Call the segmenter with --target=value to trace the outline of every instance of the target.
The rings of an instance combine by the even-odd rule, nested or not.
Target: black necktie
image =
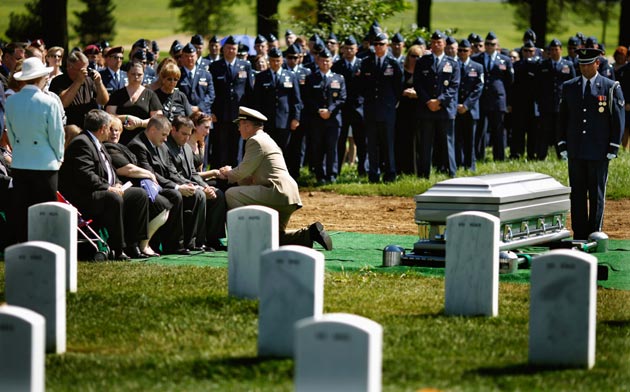
[[[115,176],[112,169],[111,165],[109,161],[102,145],[101,144],[99,153],[100,151],[101,158],[103,161],[103,163],[107,172],[108,182],[110,186],[114,185],[115,180]]]
[[[583,94],[583,98],[586,98],[589,94],[590,96],[591,90],[591,83],[588,79],[584,89]]]

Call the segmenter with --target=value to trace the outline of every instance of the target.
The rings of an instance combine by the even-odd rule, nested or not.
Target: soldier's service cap
[[[301,53],[301,49],[299,45],[295,44],[291,44],[284,53],[285,56],[293,55],[297,55]]]
[[[323,49],[323,50],[319,52],[319,57],[322,58],[332,58],[332,53],[326,48]]]
[[[196,34],[192,36],[190,42],[194,45],[203,45],[204,43],[203,38],[200,34]]]
[[[431,40],[435,40],[446,39],[446,35],[442,32],[439,30],[435,30],[431,36]]]
[[[332,32],[328,35],[327,41],[329,42],[332,41],[336,43],[337,41],[338,43],[338,39],[336,35]]]
[[[274,34],[270,33],[267,37],[269,42],[274,42],[278,40],[276,36]]]
[[[107,52],[107,56],[111,56],[117,54],[123,54],[124,52],[124,48],[121,46],[111,47]]]
[[[89,45],[83,50],[83,52],[84,54],[89,55],[95,55],[100,53],[100,48],[97,46],[93,44]]]
[[[496,34],[493,31],[489,31],[485,39],[486,41],[490,41],[498,39],[497,38]]]
[[[227,37],[223,44],[226,45],[238,45],[237,40],[236,42],[235,38],[231,35]]]
[[[159,45],[158,45],[157,41],[152,41],[152,52],[155,52],[153,53],[160,51]]]
[[[585,40],[585,47],[588,48],[594,48],[598,43],[597,37],[591,36]]]
[[[356,45],[358,44],[354,36],[350,35],[344,41],[344,45]]]
[[[285,37],[293,35],[295,35],[295,34],[292,30],[288,29],[285,32]]]
[[[198,52],[195,46],[191,43],[186,43],[188,44],[184,45],[182,49],[183,53],[187,53],[189,54]]]
[[[578,64],[592,64],[598,59],[602,52],[598,49],[592,48],[585,48],[577,50],[578,60]]]
[[[318,34],[316,33],[312,35],[309,39],[310,42],[316,42],[320,40],[321,40]]]
[[[147,43],[145,39],[138,39],[132,46],[132,48],[134,48],[138,47],[143,49],[147,49]]]
[[[102,40],[100,43],[100,47],[103,49],[109,48],[111,46],[108,40]],[[35,40],[38,41],[42,41],[40,40]]]
[[[382,32],[379,32],[379,33],[375,35],[372,41],[373,43],[378,42],[387,42],[388,38],[386,34]]]
[[[325,48],[325,46],[322,41],[317,41],[313,46],[313,52],[319,53],[320,52]]]
[[[214,44],[219,43],[219,40],[217,36],[215,35],[214,35],[209,39],[209,43]]]
[[[172,44],[171,45],[170,52],[175,53],[179,52],[183,49],[183,45],[178,40],[174,40]]]
[[[261,44],[267,42],[267,38],[260,34],[256,36],[255,43],[256,44]]]
[[[147,61],[147,54],[145,51],[139,50],[140,51],[136,51],[131,58],[143,61]]]
[[[470,33],[468,37],[468,41],[471,43],[479,43],[483,41],[480,35],[479,35],[475,33]]]
[[[561,41],[555,38],[551,40],[549,44],[549,47],[562,47],[562,45]]]
[[[412,45],[419,45],[426,46],[426,41],[421,37],[415,37],[417,38],[413,41]]]
[[[581,43],[579,38],[575,36],[571,36],[568,40],[568,46],[579,46],[580,44]]]
[[[237,52],[238,50],[238,54],[243,55],[247,55],[249,52],[249,46],[241,43],[240,44],[239,42]]]
[[[396,43],[396,44],[404,42],[404,37],[398,32],[394,34],[391,39],[392,43]]]
[[[149,63],[153,62],[155,59],[155,55],[151,52],[146,52],[146,61]]]
[[[462,39],[459,43],[459,47],[462,48],[471,48],[471,44],[469,40],[465,39]]]
[[[453,37],[448,35],[445,41],[446,45],[452,45],[457,43],[457,40]]]
[[[280,58],[282,57],[282,53],[278,48],[274,47],[272,47],[268,52],[268,56],[271,58]]]
[[[523,47],[524,48],[535,48],[535,47],[534,43],[530,40],[528,40],[524,42]]]
[[[523,38],[524,41],[527,40],[535,41],[536,39],[536,33],[531,29],[529,29],[525,31]]]
[[[255,122],[265,122],[269,119],[259,111],[243,106],[239,106],[239,115],[234,121],[236,124],[240,120],[247,120]]]

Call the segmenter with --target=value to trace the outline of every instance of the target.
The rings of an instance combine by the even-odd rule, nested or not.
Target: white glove
[[[606,157],[607,157],[608,160],[611,160],[617,157],[615,154],[609,153],[608,153]]]
[[[561,151],[560,154],[561,159],[565,161],[568,160],[568,154],[566,150],[565,151]]]

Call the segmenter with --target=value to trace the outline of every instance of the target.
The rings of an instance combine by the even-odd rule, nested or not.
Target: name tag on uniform
[[[285,81],[283,84],[284,88],[293,88],[293,83],[290,81]]]
[[[199,81],[198,85],[199,84],[201,86],[206,86],[209,84],[205,81]]]
[[[472,70],[468,73],[468,77],[474,78],[478,77],[478,74],[476,70]]]
[[[337,81],[332,81],[330,87],[334,89],[340,89],[340,83]]]
[[[305,79],[300,79],[299,82],[300,85],[304,85],[305,83]]]
[[[385,76],[392,76],[394,72],[393,69],[394,68],[390,65],[388,65],[383,74]]]
[[[445,73],[452,73],[453,71],[452,65],[450,63],[446,63],[444,66],[442,71]]]
[[[562,73],[564,74],[568,74],[570,73],[570,69],[568,65],[563,65],[562,69],[561,70]]]
[[[501,71],[505,71],[507,68],[505,64],[499,64],[499,66],[498,66]]]
[[[240,70],[238,73],[238,77],[242,79],[245,78],[247,78],[247,71],[243,70]]]

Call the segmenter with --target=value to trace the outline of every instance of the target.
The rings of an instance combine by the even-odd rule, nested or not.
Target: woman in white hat
[[[56,201],[58,171],[63,159],[64,134],[61,108],[55,100],[41,91],[54,67],[45,67],[40,59],[34,57],[24,60],[21,70],[12,76],[18,81],[23,81],[27,84],[17,93],[8,98],[6,104],[6,123],[9,140],[13,149],[12,172],[14,193],[15,231],[18,242],[27,241],[27,212],[29,206],[43,202]]]

